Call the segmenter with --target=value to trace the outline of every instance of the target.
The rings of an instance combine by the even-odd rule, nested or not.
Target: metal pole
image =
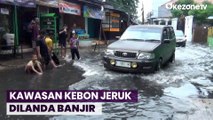
[[[40,8],[38,4],[37,9],[37,16],[39,19],[40,21]]]
[[[17,6],[15,5],[14,20],[15,18],[15,46],[19,45],[19,38],[18,35],[19,37],[18,30],[18,21],[17,16],[18,18],[17,13]]]
[[[141,8],[142,12],[142,24],[144,24],[144,5],[142,0],[142,10]]]
[[[19,38],[18,29],[18,23],[17,19],[18,21],[17,16],[18,18],[17,13],[17,7],[15,4],[14,9],[14,28],[15,32],[14,30],[15,36],[15,42],[14,40],[15,43],[13,49],[13,55],[15,58],[16,54],[16,48],[19,44],[19,40],[18,36]]]

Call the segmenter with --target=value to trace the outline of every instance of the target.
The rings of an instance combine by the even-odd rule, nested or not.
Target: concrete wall
[[[184,31],[185,29],[184,33],[185,32],[184,34],[186,35],[187,41],[192,41],[192,34],[193,20],[193,16],[186,16],[185,19],[185,27]]]

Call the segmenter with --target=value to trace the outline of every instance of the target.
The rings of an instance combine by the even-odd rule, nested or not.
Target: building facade
[[[32,38],[32,34],[28,27],[32,20],[36,18],[36,17],[40,18],[40,28],[52,33],[54,42],[57,43],[58,39],[58,33],[61,28],[66,24],[68,28],[69,37],[71,32],[74,28],[74,24],[76,25],[76,29],[80,29],[90,36],[90,38],[99,39],[103,38],[103,34],[105,34],[107,39],[113,39],[117,36],[122,34],[129,24],[129,18],[127,14],[121,11],[119,11],[113,8],[111,9],[104,7],[105,3],[100,0],[0,0],[0,20],[4,22],[0,22],[0,43],[3,43],[3,37],[5,33],[9,33],[14,34],[14,43],[17,45],[23,44],[26,47],[31,47]]]

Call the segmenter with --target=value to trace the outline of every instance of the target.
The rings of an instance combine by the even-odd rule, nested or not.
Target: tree
[[[194,17],[194,19],[197,24],[201,24],[207,22],[207,18],[208,16],[212,16],[213,14],[213,4],[212,4],[209,2],[206,1],[201,4],[203,5],[207,5],[207,8],[204,10],[179,10],[175,9],[171,10],[172,15],[173,17],[177,17],[180,18],[183,14],[184,16],[193,15]],[[196,3],[192,0],[179,0],[174,4],[179,5],[184,5],[182,4],[189,5],[196,5]]]
[[[106,2],[110,4],[116,9],[123,11],[127,13],[135,20],[137,17],[137,7],[139,0],[106,0]]]
[[[207,21],[207,17],[212,16],[213,14],[213,4],[212,4],[209,2],[204,2],[203,5],[207,5],[207,6],[206,10],[191,10],[189,11],[189,15],[193,15],[196,23],[199,24],[206,23]]]
[[[190,10],[186,9],[185,10],[177,9],[172,9],[171,12],[173,17],[177,17],[178,19],[177,28],[178,30],[182,30],[184,33],[185,29],[185,16],[186,16],[190,15],[188,14]],[[192,0],[177,0],[179,1],[175,2],[175,5],[180,6],[178,5],[184,6],[191,5],[195,5],[195,2]]]
[[[178,17],[178,18],[182,16],[180,15],[184,15],[187,16],[189,11],[191,10],[184,10],[172,9],[171,12],[173,17]],[[196,3],[192,0],[179,0],[174,4],[177,5],[192,5]]]

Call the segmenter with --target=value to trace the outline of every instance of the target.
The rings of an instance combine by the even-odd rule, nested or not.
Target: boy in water
[[[70,46],[71,50],[72,60],[76,59],[75,58],[75,54],[79,60],[80,59],[79,50],[78,52],[79,45],[79,41],[75,32],[76,31],[71,32],[73,33],[73,35],[71,39],[70,40]]]
[[[42,75],[43,73],[43,71],[41,67],[41,63],[37,60],[37,56],[35,54],[32,56],[32,60],[29,61],[25,67],[25,71],[28,73],[34,72],[35,73],[39,75]]]

